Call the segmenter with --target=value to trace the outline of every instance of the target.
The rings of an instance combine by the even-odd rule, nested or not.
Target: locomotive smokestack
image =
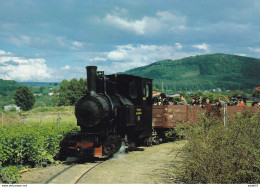
[[[87,80],[88,92],[89,94],[93,94],[96,93],[96,87],[97,71],[97,66],[88,66],[86,67],[87,71]]]

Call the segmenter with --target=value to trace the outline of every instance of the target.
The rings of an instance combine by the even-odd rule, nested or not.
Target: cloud
[[[201,43],[203,44],[193,45],[191,46],[200,50],[204,50],[205,52],[209,52],[210,50],[209,45],[205,44],[207,43]]]
[[[11,53],[9,52],[5,52],[7,51],[0,50],[0,55],[11,55]]]
[[[15,45],[19,47],[28,47],[42,49],[46,49],[51,50],[49,49],[56,50],[60,50],[75,51],[83,49],[84,45],[84,42],[77,41],[68,39],[64,36],[60,36],[44,35],[43,37],[33,36],[21,35],[15,36],[11,35],[13,36],[9,36],[7,40],[8,42]]]
[[[166,45],[141,45],[143,44],[135,45],[129,44],[116,46],[115,50],[110,51],[105,53],[100,53],[100,57],[95,57],[95,60],[99,58],[103,60],[101,63],[97,63],[100,69],[106,71],[106,73],[110,73],[123,72],[130,69],[151,64],[152,63],[160,60],[169,59],[173,59],[173,60],[182,58],[188,56],[197,55],[197,52],[181,52],[182,45],[180,43],[176,43],[174,46]]]
[[[108,59],[101,57],[95,57],[88,60],[91,62],[100,62],[105,61]]]
[[[258,48],[254,48],[248,47],[249,50],[257,53],[260,53],[260,47]]]
[[[121,49],[113,51],[112,51],[107,54],[107,57],[108,59],[117,61],[126,60],[127,56],[127,52],[125,50]]]
[[[126,17],[122,17],[122,14],[120,13],[107,14],[103,21],[107,24],[111,25],[120,29],[128,31],[133,32],[137,35],[153,34],[163,30],[168,29],[172,30],[181,29],[181,30],[185,28],[186,18],[183,16],[179,16],[169,12],[165,11],[159,11],[155,14],[157,15],[153,17],[144,16],[142,19],[130,20]]]
[[[83,47],[83,43],[82,42],[74,41],[72,42],[71,43],[72,47],[70,48],[73,50],[79,50]]]
[[[9,38],[9,42],[18,46],[21,46],[30,44],[32,39],[31,38],[31,37],[24,35],[23,35],[16,37],[12,36]]]
[[[68,70],[72,68],[68,65],[65,66],[60,69],[64,70]]]
[[[179,43],[175,43],[175,47],[180,50],[182,49],[182,45]]]
[[[0,62],[0,73],[1,71],[0,78],[3,79],[7,80],[26,81],[50,81],[54,79],[53,75],[54,71],[52,69],[48,68],[45,62],[45,59],[39,58],[28,58],[16,56],[11,56],[10,52],[1,51]]]
[[[146,22],[144,19],[142,20],[129,21],[128,19],[124,19],[118,16],[114,15],[112,15],[108,14],[105,18],[104,21],[107,23],[119,28],[123,30],[134,31],[137,35],[141,35],[145,34],[145,28],[147,23]]]

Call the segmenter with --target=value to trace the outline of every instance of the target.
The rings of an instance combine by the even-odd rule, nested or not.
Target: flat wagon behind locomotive
[[[148,141],[152,134],[152,80],[150,79],[137,76],[121,74],[104,75],[104,71],[97,71],[97,66],[87,66],[87,79],[88,89],[86,93],[76,104],[75,109],[75,113],[77,120],[77,125],[80,126],[80,132],[65,138],[61,145],[61,149],[60,156],[64,158],[68,156],[74,156],[82,158],[92,158],[96,157],[101,158],[111,156],[119,150],[123,139],[127,142],[129,150],[138,150],[137,146],[143,145],[144,143]]]

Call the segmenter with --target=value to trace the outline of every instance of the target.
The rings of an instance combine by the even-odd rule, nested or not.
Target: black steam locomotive
[[[152,80],[150,79],[132,75],[120,74],[104,75],[104,71],[97,71],[97,66],[87,66],[87,79],[88,89],[86,93],[76,104],[75,109],[75,113],[77,120],[77,125],[80,126],[81,132],[68,138],[62,146],[63,152],[69,152],[82,158],[93,158],[95,157],[102,158],[111,156],[120,149],[122,141],[127,141],[129,151],[138,149],[137,147],[144,144],[152,135]]]

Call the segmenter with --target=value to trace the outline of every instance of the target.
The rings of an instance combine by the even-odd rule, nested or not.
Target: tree
[[[19,106],[22,110],[27,111],[31,109],[32,109],[33,106],[35,102],[35,98],[31,90],[30,90],[28,86],[19,86],[19,87],[16,91],[14,96],[15,104],[17,104],[17,106]]]
[[[59,97],[58,106],[71,106],[75,104],[86,92],[87,88],[86,83],[86,78],[85,81],[82,77],[79,81],[75,78],[70,81],[64,80],[61,82],[60,87],[58,91],[59,93]]]

